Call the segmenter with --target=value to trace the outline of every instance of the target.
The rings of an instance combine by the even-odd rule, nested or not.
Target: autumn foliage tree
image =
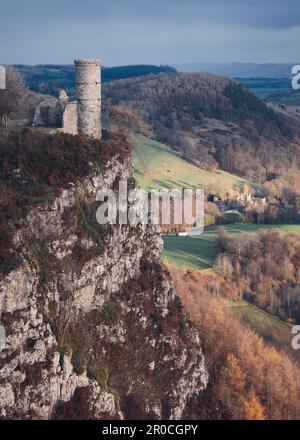
[[[260,401],[253,390],[251,392],[247,398],[243,398],[243,403],[245,419],[250,420],[265,420],[266,418],[265,414],[265,410]]]
[[[209,385],[201,394],[197,402],[189,409],[197,418],[206,419],[232,419],[253,420],[298,418],[300,411],[300,370],[298,364],[285,353],[270,343],[267,343],[237,317],[233,314],[228,302],[223,297],[218,295],[218,276],[210,280],[211,274],[198,272],[194,273],[183,271],[177,268],[170,268],[173,279],[183,304],[199,332],[209,374]]]
[[[277,229],[272,229],[259,233],[243,233],[234,238],[228,235],[224,230],[220,230],[216,245],[216,270],[230,281],[230,287],[234,290],[240,288],[240,299],[244,298],[269,312],[285,320],[300,321],[300,238],[298,234],[290,233],[282,235]],[[228,288],[227,296],[232,296]]]

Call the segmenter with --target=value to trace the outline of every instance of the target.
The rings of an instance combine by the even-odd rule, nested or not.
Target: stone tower
[[[97,59],[92,60],[75,60],[76,84],[77,116],[78,134],[80,135],[89,136],[97,139],[101,138],[102,131],[101,124],[101,71],[100,73],[101,60]]]

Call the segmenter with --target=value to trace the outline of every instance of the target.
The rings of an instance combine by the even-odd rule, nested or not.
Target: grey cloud
[[[50,1],[32,0],[11,0],[0,6],[0,63],[70,63],[74,57],[102,55],[105,63],[111,65],[137,63],[157,63],[195,61],[211,61],[222,62],[226,61],[293,62],[298,56],[297,37],[300,27],[300,11],[299,0],[280,1],[276,0],[103,0],[54,0]]]

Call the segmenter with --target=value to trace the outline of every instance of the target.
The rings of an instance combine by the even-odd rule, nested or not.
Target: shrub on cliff
[[[23,217],[29,212],[31,208],[45,201],[49,201],[70,183],[74,183],[97,170],[113,157],[119,154],[121,160],[129,154],[129,148],[125,138],[121,136],[108,137],[102,140],[97,140],[64,134],[49,135],[41,131],[25,129],[21,133],[11,132],[0,132],[0,229],[1,233],[0,250],[0,271],[9,272],[14,266],[9,263],[14,258],[11,249],[11,239],[14,231]]]

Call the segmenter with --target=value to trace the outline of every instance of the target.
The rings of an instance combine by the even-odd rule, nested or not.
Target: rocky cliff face
[[[66,183],[66,188],[55,200],[33,208],[12,240],[22,263],[0,281],[0,298],[2,305],[1,323],[6,330],[6,346],[0,353],[0,418],[42,419],[59,418],[181,418],[189,399],[199,393],[207,385],[207,375],[199,338],[183,310],[168,273],[161,263],[162,242],[157,228],[153,225],[99,227],[95,220],[95,196],[97,189],[104,186],[114,188],[120,177],[129,179],[132,186],[130,159],[120,160],[115,156],[100,172],[87,176],[83,182],[74,184]]]

